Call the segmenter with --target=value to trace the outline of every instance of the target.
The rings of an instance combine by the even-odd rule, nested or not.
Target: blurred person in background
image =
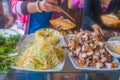
[[[0,0],[0,28],[9,28],[14,24],[15,16],[12,14],[11,9],[10,0]]]
[[[114,14],[117,14],[120,9],[120,0],[84,0],[83,16],[83,20],[81,28],[83,30],[92,30],[98,34],[102,34],[100,35],[107,37],[105,36],[109,36],[106,38],[108,38],[112,36],[118,35],[118,34],[120,31],[119,29],[116,30],[110,29],[102,23],[102,22],[100,18],[101,15],[104,14],[111,14],[113,16],[117,16]],[[91,76],[95,76],[90,78],[94,79],[99,80],[118,80],[119,78],[119,72],[112,72],[108,73],[104,73],[90,74]]]
[[[100,18],[101,15],[104,14],[111,14],[113,16],[117,16],[114,14],[118,14],[117,13],[120,9],[120,0],[91,0],[93,1],[89,0],[84,0],[84,4],[83,17],[82,29],[84,30],[86,29],[95,31],[95,32],[105,36],[105,34],[103,30],[109,30],[108,32],[111,33],[112,33],[111,29],[110,29],[107,27],[105,26],[107,25],[103,24]]]

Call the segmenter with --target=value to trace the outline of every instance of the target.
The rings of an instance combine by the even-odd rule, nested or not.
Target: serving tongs
[[[27,35],[23,35],[19,41],[18,41],[16,49],[16,52],[8,55],[8,56],[13,57],[19,56],[22,52],[21,45],[22,41],[26,38]]]
[[[71,16],[64,10],[61,8],[62,13],[63,13],[69,18],[73,21],[75,22],[75,19]]]
[[[64,14],[70,19],[75,22],[75,19],[66,12],[65,10],[61,8],[61,0],[58,0],[58,5],[61,10],[62,13]],[[49,2],[48,2],[49,3],[55,5],[57,5]]]
[[[7,55],[10,57],[15,57],[21,54],[21,48],[19,44],[16,48],[16,50],[17,52]]]
[[[62,13],[64,14],[70,19],[75,22],[75,19],[71,16],[63,9],[61,7],[61,0],[58,0],[58,5],[61,9]]]

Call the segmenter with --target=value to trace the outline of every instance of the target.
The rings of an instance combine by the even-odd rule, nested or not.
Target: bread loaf
[[[52,26],[57,29],[57,28],[61,28],[63,30],[68,30],[73,28],[76,27],[76,24],[75,24],[67,19],[55,19],[48,21],[52,24],[50,25],[54,25]]]
[[[102,14],[101,19],[103,23],[104,24],[108,27],[114,29],[119,28],[120,26],[120,21],[116,16],[110,15],[103,15]]]

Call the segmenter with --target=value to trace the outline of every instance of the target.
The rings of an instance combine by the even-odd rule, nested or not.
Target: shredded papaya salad
[[[15,65],[15,66],[25,69],[40,70],[45,70],[56,67],[58,65],[63,62],[65,56],[64,51],[60,46],[53,45],[49,44],[50,45],[46,44],[36,43],[34,44],[25,50],[22,54],[18,56],[14,59]]]

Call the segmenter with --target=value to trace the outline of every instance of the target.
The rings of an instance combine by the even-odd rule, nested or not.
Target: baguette
[[[120,21],[116,16],[112,15],[103,15],[102,14],[101,19],[104,25],[105,24],[107,27],[112,28],[119,28],[120,26]]]
[[[57,29],[60,28],[63,30],[68,30],[73,28],[76,27],[76,24],[72,22],[67,19],[55,19],[48,21],[52,24],[50,25],[54,25],[52,26]]]

